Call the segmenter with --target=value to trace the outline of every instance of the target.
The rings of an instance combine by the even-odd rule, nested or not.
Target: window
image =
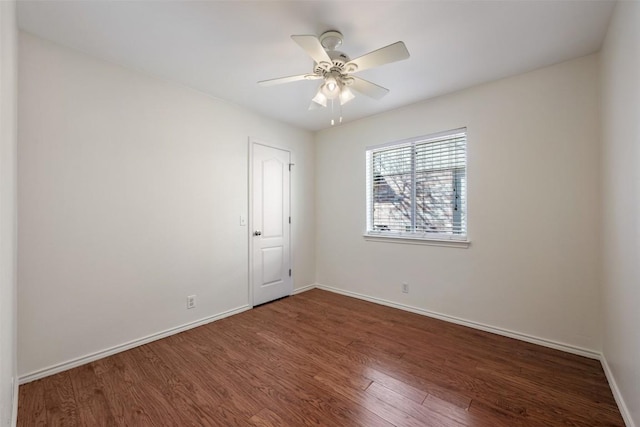
[[[443,240],[467,240],[466,147],[466,128],[455,130],[384,145],[368,148],[366,153],[367,169],[367,236]]]

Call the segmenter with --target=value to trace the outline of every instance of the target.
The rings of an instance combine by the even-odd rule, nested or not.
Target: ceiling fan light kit
[[[315,109],[314,103],[323,107],[327,107],[327,98],[324,94],[320,88],[312,100],[312,104],[310,105],[309,109]]]
[[[351,89],[375,99],[380,99],[390,90],[358,77],[351,76],[351,74],[381,65],[406,59],[410,56],[406,47],[402,41],[397,42],[366,54],[352,60],[345,53],[335,50],[343,44],[343,36],[339,31],[326,31],[319,37],[312,35],[294,35],[290,37],[314,60],[313,73],[271,79],[258,82],[262,86],[269,86],[303,80],[323,80],[311,102],[310,110],[327,106],[330,99],[332,107],[335,100],[339,102],[340,107],[355,98]],[[342,122],[341,116],[338,122]],[[336,122],[332,119],[332,125]]]
[[[341,91],[339,96],[341,105],[343,105],[351,100],[355,98],[355,96],[351,90],[347,87],[346,87]]]

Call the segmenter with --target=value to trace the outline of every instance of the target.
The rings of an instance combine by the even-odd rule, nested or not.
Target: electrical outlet
[[[409,293],[409,284],[405,282],[403,282],[402,285],[402,292],[405,293]]]
[[[190,309],[195,308],[196,304],[196,295],[192,295],[187,297],[187,309]]]

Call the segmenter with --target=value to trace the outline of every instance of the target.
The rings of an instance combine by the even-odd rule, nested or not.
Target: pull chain
[[[333,116],[334,118],[334,101],[335,100],[331,99],[331,126],[334,126],[335,122]]]

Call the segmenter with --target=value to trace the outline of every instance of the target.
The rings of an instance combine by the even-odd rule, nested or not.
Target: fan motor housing
[[[313,73],[320,75],[324,75],[332,71],[337,71],[343,74],[345,65],[350,61],[350,57],[343,52],[332,50],[326,52],[332,61],[332,62],[328,67],[322,66],[325,64],[314,63]]]

